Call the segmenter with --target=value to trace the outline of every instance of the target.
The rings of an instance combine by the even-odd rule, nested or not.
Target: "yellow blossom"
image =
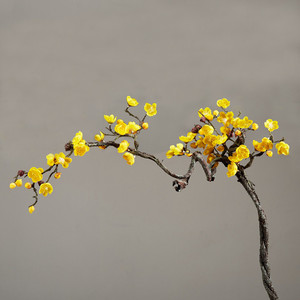
[[[289,150],[290,146],[286,143],[282,141],[280,142],[277,144],[276,143],[276,148],[277,150],[279,155],[281,154],[285,155],[289,155]]]
[[[203,111],[202,107],[200,110],[199,108],[198,115],[200,118],[204,116],[204,117],[210,121],[214,120],[213,119],[213,116],[211,112],[211,109],[208,107],[206,107]]]
[[[117,119],[117,124],[115,126],[115,130],[118,134],[123,135],[125,135],[129,133],[129,128],[127,124],[122,121],[124,120],[119,119],[118,121]]]
[[[155,103],[152,104],[152,105],[148,103],[146,103],[144,107],[144,109],[146,112],[148,116],[153,116],[157,114],[157,110],[156,108],[157,104]]]
[[[236,130],[235,132],[235,136],[241,136],[241,134],[242,134],[240,130]]]
[[[227,176],[229,177],[233,176],[237,173],[238,169],[236,163],[232,162],[230,163],[232,164],[228,164],[227,168],[228,168]]]
[[[188,142],[192,141],[197,134],[195,133],[189,132],[188,131],[187,136],[180,136],[179,139],[185,143],[189,143]]]
[[[54,154],[50,153],[46,156],[47,162],[47,163],[49,166],[53,166],[54,164]]]
[[[205,125],[199,130],[199,134],[201,135],[205,135],[205,136],[213,134],[214,130],[215,129],[211,126],[209,125]]]
[[[31,183],[27,182],[24,184],[25,188],[30,189],[31,189],[32,186]]]
[[[183,144],[179,143],[176,146],[172,145],[170,146],[170,150],[166,152],[166,157],[169,158],[173,157],[175,155],[183,155],[183,146],[184,148]]]
[[[104,115],[104,119],[110,124],[112,124],[116,121],[117,117],[115,117],[112,113],[109,117],[109,115]]]
[[[82,132],[80,131],[78,132],[77,132],[75,136],[72,140],[72,141],[73,146],[77,146],[75,145],[77,144],[82,140],[83,136]]]
[[[49,183],[45,183],[41,184],[39,191],[39,194],[44,194],[42,195],[46,197],[47,195],[52,193],[53,192],[53,188],[51,184]]]
[[[134,155],[128,152],[125,152],[123,156],[123,157],[127,162],[127,164],[132,165],[134,164],[135,160]]]
[[[128,125],[128,133],[133,134],[134,134],[139,130],[141,129],[141,126],[140,126],[134,122],[129,122]]]
[[[217,147],[217,149],[219,152],[223,152],[225,148],[225,147],[221,145]]]
[[[35,207],[33,206],[29,206],[29,208],[28,209],[30,214],[31,214],[35,211]]]
[[[231,111],[226,113],[222,111],[217,119],[217,120],[219,123],[223,123],[225,127],[228,127],[231,123],[233,119],[234,113]]]
[[[56,172],[54,175],[55,180],[56,179],[59,179],[61,176],[61,172]]]
[[[127,102],[129,106],[137,106],[139,104],[137,100],[133,98],[132,98],[129,96],[127,96]]]
[[[224,144],[227,140],[228,138],[226,134],[221,135],[223,136],[218,135],[217,137],[216,135],[216,138],[212,143],[213,146]]]
[[[266,155],[269,157],[272,157],[273,156],[273,152],[271,150],[267,150],[269,151],[266,151]]]
[[[275,121],[271,120],[273,119],[268,119],[264,124],[265,127],[271,132],[279,128],[278,121],[273,120]]]
[[[212,146],[207,146],[205,150],[203,151],[203,155],[209,155],[214,151],[214,147]]]
[[[250,121],[246,115],[242,120],[241,118],[238,124],[238,127],[243,128],[249,128],[253,122],[251,119]]]
[[[206,144],[204,142],[204,138],[203,137],[199,137],[199,140],[197,140],[196,145],[197,147],[201,148],[205,148]]]
[[[21,185],[22,187],[22,179],[19,179],[15,181],[16,186],[20,187]]]
[[[218,116],[219,115],[219,111],[218,110],[214,110],[213,113],[214,116]]]
[[[221,133],[226,134],[228,137],[230,135],[231,131],[231,129],[229,127],[223,126],[221,127],[220,128]]]
[[[87,146],[85,140],[81,140],[78,144],[77,143],[75,147],[74,145],[74,155],[77,156],[81,156],[85,155],[85,153],[89,151],[89,146]]]
[[[220,108],[221,107],[225,109],[229,106],[230,106],[230,101],[225,98],[221,98],[223,99],[219,99],[217,102],[217,104]]]
[[[272,141],[265,137],[261,140],[263,141],[260,143],[254,140],[253,141],[253,145],[255,149],[256,150],[262,152],[264,152],[273,148],[273,144]]]
[[[250,152],[246,145],[240,145],[236,150],[236,152],[239,158],[241,158],[241,160],[244,159],[248,158],[250,154]]]
[[[259,127],[257,123],[253,123],[252,126],[252,128],[254,131],[258,129]]]
[[[147,122],[143,122],[142,127],[144,130],[147,130],[149,126],[149,124]]]
[[[100,134],[96,134],[94,138],[96,141],[100,142],[104,139],[104,135],[103,132],[100,131]]]
[[[64,167],[62,168],[68,168],[69,164],[73,161],[72,160],[70,157],[66,157],[64,153],[60,152],[62,153],[56,154],[55,155],[54,160],[56,165],[60,164]]]
[[[10,188],[11,189],[12,189],[16,188],[16,185],[13,181],[12,184],[11,182],[9,186]]]
[[[207,163],[211,163],[213,159],[215,159],[216,156],[212,153],[208,155],[207,159]]]
[[[125,152],[125,150],[126,152],[130,144],[129,143],[127,140],[123,140],[120,144],[118,148],[118,152],[121,153]]]
[[[31,178],[34,183],[39,181],[42,180],[43,176],[42,174],[43,170],[42,168],[38,168],[32,167],[28,172],[28,177]]]

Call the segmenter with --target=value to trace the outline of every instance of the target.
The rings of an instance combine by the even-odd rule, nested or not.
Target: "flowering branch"
[[[187,135],[179,137],[181,143],[171,145],[165,156],[169,159],[175,156],[180,157],[188,157],[190,160],[187,172],[181,175],[173,172],[166,167],[160,159],[153,155],[139,150],[138,135],[149,128],[149,124],[144,120],[148,117],[152,117],[157,114],[156,103],[151,104],[147,103],[143,106],[146,113],[141,119],[129,110],[139,104],[137,100],[128,96],[125,112],[138,123],[131,121],[127,123],[113,115],[103,115],[108,124],[106,128],[107,132],[100,132],[94,136],[96,141],[90,142],[84,141],[82,131],[77,132],[74,138],[65,145],[66,155],[62,152],[54,154],[50,153],[46,156],[48,169],[32,167],[28,172],[20,169],[10,185],[11,189],[22,185],[22,178],[29,178],[33,182],[26,182],[25,187],[33,192],[34,203],[29,206],[29,212],[33,213],[38,202],[39,193],[46,197],[53,192],[53,187],[50,181],[53,177],[58,180],[61,176],[60,167],[67,168],[72,161],[71,155],[78,156],[83,156],[92,148],[99,148],[103,150],[110,147],[117,149],[118,153],[122,153],[128,165],[134,165],[136,156],[153,161],[157,166],[174,179],[172,183],[174,188],[178,192],[187,187],[196,163],[200,163],[208,182],[214,181],[217,168],[220,162],[227,168],[227,177],[236,176],[251,198],[257,209],[259,222],[260,244],[260,254],[259,258],[262,274],[263,283],[270,299],[274,300],[278,298],[271,280],[268,258],[269,235],[267,226],[266,217],[254,188],[254,184],[247,179],[244,170],[252,166],[254,159],[265,155],[269,157],[273,157],[272,146],[276,144],[277,154],[289,155],[289,145],[285,143],[283,138],[275,142],[272,132],[279,128],[278,122],[268,119],[264,124],[269,133],[269,137],[263,137],[261,142],[253,140],[252,143],[254,148],[251,154],[246,143],[246,133],[257,130],[259,126],[247,117],[240,118],[241,112],[234,118],[234,112],[225,110],[230,106],[230,102],[224,98],[217,101],[218,106],[223,111],[214,110],[213,113],[209,107],[199,109],[198,114],[202,125],[196,123]],[[212,121],[216,121],[222,125],[218,130]],[[49,173],[45,183],[42,179],[45,173]],[[40,187],[38,192],[37,185]],[[122,138],[121,142],[117,141]]]

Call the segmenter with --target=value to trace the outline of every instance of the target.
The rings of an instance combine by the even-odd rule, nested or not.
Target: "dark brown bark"
[[[274,300],[279,299],[277,294],[274,288],[272,281],[271,282],[270,268],[268,260],[269,236],[268,227],[267,222],[266,215],[263,209],[262,209],[260,201],[254,189],[253,184],[247,178],[242,169],[241,171],[237,172],[236,176],[238,180],[243,186],[251,198],[257,210],[259,223],[260,242],[259,259],[262,276],[263,283],[269,297],[269,299]]]

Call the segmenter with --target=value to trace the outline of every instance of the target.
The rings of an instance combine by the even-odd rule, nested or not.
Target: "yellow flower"
[[[123,140],[120,144],[118,148],[118,152],[121,153],[125,152],[125,150],[126,152],[130,144],[129,143],[127,140]]]
[[[233,156],[229,156],[228,159],[232,162],[238,163],[239,162],[242,160],[235,151],[232,155]]]
[[[127,102],[129,106],[137,106],[139,104],[137,100],[133,98],[132,98],[129,96],[127,96]]]
[[[94,139],[99,142],[100,142],[104,139],[104,135],[100,130],[100,134],[95,135]]]
[[[187,136],[180,136],[179,139],[185,143],[187,143],[193,140],[196,135],[197,135],[196,133],[188,132]]]
[[[199,137],[199,140],[197,140],[196,145],[197,147],[201,148],[205,148],[206,144],[204,142],[204,138],[203,137]]]
[[[20,187],[21,185],[22,187],[22,179],[19,179],[15,181],[16,186]]]
[[[235,132],[235,136],[241,136],[241,134],[242,134],[240,130],[236,130]]]
[[[252,128],[254,131],[258,129],[259,127],[257,123],[253,123],[252,126]]]
[[[276,148],[277,150],[279,155],[281,154],[285,155],[289,155],[289,150],[290,146],[286,143],[282,141],[280,142],[277,144],[276,143]]]
[[[142,125],[142,128],[145,130],[147,130],[149,126],[150,125],[146,122],[145,121]]]
[[[230,135],[231,131],[231,129],[229,127],[223,126],[221,127],[220,128],[221,133],[226,134],[228,137]]]
[[[55,180],[56,179],[59,179],[61,176],[61,172],[56,172],[54,175]]]
[[[118,134],[123,135],[128,134],[129,132],[129,128],[127,124],[122,121],[124,120],[119,119],[118,121],[117,119],[117,124],[115,126],[115,130]]]
[[[267,150],[269,151],[266,151],[266,155],[269,157],[272,157],[273,156],[273,152],[271,150]]]
[[[223,152],[225,148],[225,147],[221,145],[220,146],[219,145],[217,149],[219,152]]]
[[[157,114],[156,103],[153,103],[152,105],[148,103],[146,103],[144,107],[144,109],[146,112],[148,116],[153,116]]]
[[[60,152],[62,153],[56,154],[55,155],[54,160],[56,165],[60,164],[64,167],[62,168],[68,168],[69,165],[72,161],[72,159],[68,157],[66,157],[64,153]]]
[[[81,140],[75,147],[74,145],[74,155],[77,156],[81,156],[85,155],[85,153],[89,151],[89,146],[87,146],[85,140]]]
[[[176,147],[173,145],[170,146],[170,150],[166,152],[166,157],[169,158],[173,157],[175,155],[183,155],[183,144],[179,143],[176,146]]]
[[[246,145],[240,145],[236,150],[236,152],[238,156],[240,159],[240,160],[248,158],[250,154],[250,152]]]
[[[261,140],[263,141],[260,143],[254,140],[253,141],[253,145],[255,149],[256,150],[262,152],[264,152],[273,148],[273,144],[272,141],[265,137]]]
[[[223,123],[225,127],[228,127],[231,123],[233,119],[234,113],[231,111],[226,113],[222,111],[217,119],[217,120],[219,123]]]
[[[31,183],[27,182],[26,182],[24,186],[26,187],[24,188],[30,189],[32,187]]]
[[[204,136],[210,135],[214,132],[214,128],[212,126],[208,125],[204,125],[199,131],[200,136],[201,135],[206,135]]]
[[[199,108],[198,115],[200,118],[204,116],[204,117],[210,121],[214,120],[213,119],[213,116],[211,112],[211,109],[208,107],[206,107],[203,111],[202,107],[200,110]]]
[[[42,174],[43,170],[42,168],[38,168],[32,167],[28,172],[28,177],[31,178],[34,183],[39,181],[42,180],[43,176]]]
[[[72,140],[73,146],[77,146],[75,145],[77,144],[82,140],[83,136],[82,132],[80,131],[78,132],[77,132],[75,136]]]
[[[30,214],[31,214],[35,211],[35,207],[33,206],[29,206],[29,208],[28,209]]]
[[[10,187],[9,185],[10,189],[12,189],[16,188],[16,184],[14,182],[10,183]]]
[[[45,183],[41,184],[39,191],[39,194],[44,194],[42,195],[46,197],[47,195],[52,193],[53,192],[53,188],[51,184],[49,183]]]
[[[132,165],[134,164],[135,160],[134,155],[128,152],[125,152],[123,156],[123,157],[127,162],[127,164]]]
[[[224,144],[227,140],[228,138],[226,134],[221,135],[223,136],[218,135],[217,137],[216,135],[216,138],[212,143],[213,146]]]
[[[213,152],[214,148],[213,146],[209,146],[204,150],[203,155],[209,155]]]
[[[207,159],[207,163],[211,163],[212,161],[216,156],[212,153],[208,155]]]
[[[46,156],[47,162],[47,163],[49,166],[53,166],[54,164],[54,155],[51,153],[50,153]]]
[[[104,115],[104,119],[110,124],[112,124],[116,121],[117,117],[115,117],[115,116],[111,114],[110,116],[108,115]]]
[[[243,128],[249,128],[253,122],[251,119],[250,121],[246,115],[244,118],[239,120],[238,125],[238,127]]]
[[[128,125],[128,133],[133,134],[134,134],[139,130],[141,129],[141,126],[138,125],[134,122],[129,122]]]
[[[229,106],[230,106],[230,101],[225,98],[221,98],[223,99],[219,99],[217,102],[217,104],[220,108],[221,107],[225,109]]]
[[[214,116],[218,116],[219,115],[219,111],[218,110],[214,110],[213,113]]]
[[[271,120],[273,119],[268,119],[264,124],[265,127],[271,132],[279,128],[278,121],[273,120],[275,121]]]
[[[238,169],[236,163],[232,162],[230,163],[232,164],[228,164],[227,168],[228,168],[227,176],[229,177],[233,176],[237,173]]]

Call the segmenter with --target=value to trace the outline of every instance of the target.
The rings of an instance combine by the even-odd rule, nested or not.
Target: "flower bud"
[[[61,172],[56,172],[54,175],[55,180],[56,179],[59,179],[61,176]]]
[[[20,187],[21,185],[22,187],[22,179],[19,179],[15,181],[16,186]]]
[[[11,182],[9,187],[11,188],[9,189],[13,189],[16,188],[16,184],[12,182],[12,184]]]
[[[203,115],[200,119],[201,122],[205,123],[206,121],[206,119]]]
[[[28,209],[30,214],[31,214],[35,211],[35,207],[34,206],[30,206]]]
[[[149,125],[147,122],[145,122],[142,124],[142,128],[145,130],[148,129]]]
[[[192,133],[198,133],[198,131],[203,127],[199,124],[198,124],[194,125],[194,126],[191,130]]]
[[[242,134],[240,130],[236,130],[235,133],[235,135],[236,137],[241,135]]]
[[[18,176],[22,177],[25,173],[25,171],[23,170],[19,170],[18,172]]]
[[[24,184],[25,188],[30,189],[32,187],[31,183],[27,182]]]
[[[69,142],[65,144],[65,151],[69,151],[73,150],[73,146],[72,142]]]

